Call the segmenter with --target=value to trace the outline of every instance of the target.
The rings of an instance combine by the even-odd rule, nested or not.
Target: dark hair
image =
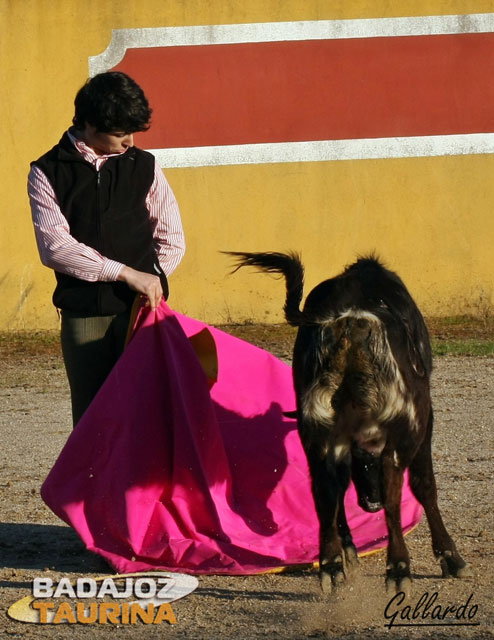
[[[146,96],[138,84],[127,75],[121,72],[108,72],[99,74],[88,80],[78,92],[74,100],[75,112],[73,123],[78,130],[84,129],[86,122],[95,127],[97,131],[107,133],[118,132],[131,133],[147,130],[150,125],[151,111]]]

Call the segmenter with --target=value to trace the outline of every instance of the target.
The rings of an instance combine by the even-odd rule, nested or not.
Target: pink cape
[[[188,338],[207,326],[174,312],[164,302],[156,312],[143,312],[132,340],[113,371],[68,440],[42,487],[42,498],[57,515],[76,530],[88,549],[102,555],[116,570],[123,573],[155,569],[178,570],[186,573],[251,574],[289,565],[313,563],[318,556],[318,525],[311,493],[308,468],[294,420],[283,417],[283,412],[295,410],[291,368],[265,351],[209,326],[218,353],[219,371],[217,382],[209,389],[206,376]],[[359,508],[353,485],[346,495],[347,516],[359,553],[385,547],[387,534],[383,511],[370,515]],[[417,524],[423,512],[405,482],[402,505],[402,521],[405,532]]]

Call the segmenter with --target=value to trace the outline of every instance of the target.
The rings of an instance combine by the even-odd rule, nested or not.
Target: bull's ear
[[[297,419],[297,412],[295,411],[285,411],[287,412],[283,412],[283,416],[287,418],[293,419]]]
[[[411,364],[414,370],[420,378],[426,376],[426,370],[420,352],[412,342],[409,342],[409,355]]]
[[[425,323],[420,315],[419,319],[413,317],[411,323],[405,321],[407,330],[408,346],[408,352],[411,365],[418,376],[423,377],[430,375],[432,367],[432,358],[430,340]]]

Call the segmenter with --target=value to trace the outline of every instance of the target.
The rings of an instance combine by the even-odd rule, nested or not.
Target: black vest
[[[169,296],[166,278],[158,262],[153,246],[153,230],[145,200],[154,179],[155,158],[149,153],[132,146],[124,154],[107,159],[99,172],[80,155],[65,133],[59,144],[32,164],[41,169],[53,187],[59,205],[68,222],[71,235],[77,240],[95,249],[107,258],[120,262],[137,270],[160,276],[165,297]],[[56,271],[57,285],[53,297],[54,304],[59,308],[87,315],[111,315],[120,313],[130,308],[136,295],[124,282],[89,282]]]

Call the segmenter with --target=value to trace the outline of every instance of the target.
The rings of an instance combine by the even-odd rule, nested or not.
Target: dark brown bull
[[[443,576],[465,577],[472,575],[445,528],[438,507],[431,452],[433,417],[429,383],[432,366],[430,341],[422,315],[399,277],[385,268],[373,257],[359,259],[340,275],[319,284],[309,293],[302,312],[300,308],[303,294],[303,266],[295,254],[234,252],[239,267],[248,265],[285,275],[287,290],[284,309],[287,322],[299,328],[293,352],[293,371],[299,431],[309,464],[314,500],[320,524],[320,577],[322,590],[327,591],[345,580],[347,567],[357,563],[357,555],[345,514],[343,498],[352,477],[357,490],[360,505],[369,512],[384,508],[389,536],[386,578],[387,589],[408,592],[411,580],[409,556],[402,532],[400,505],[404,471],[409,468],[411,489],[424,508],[429,523],[434,554],[440,560]]]

